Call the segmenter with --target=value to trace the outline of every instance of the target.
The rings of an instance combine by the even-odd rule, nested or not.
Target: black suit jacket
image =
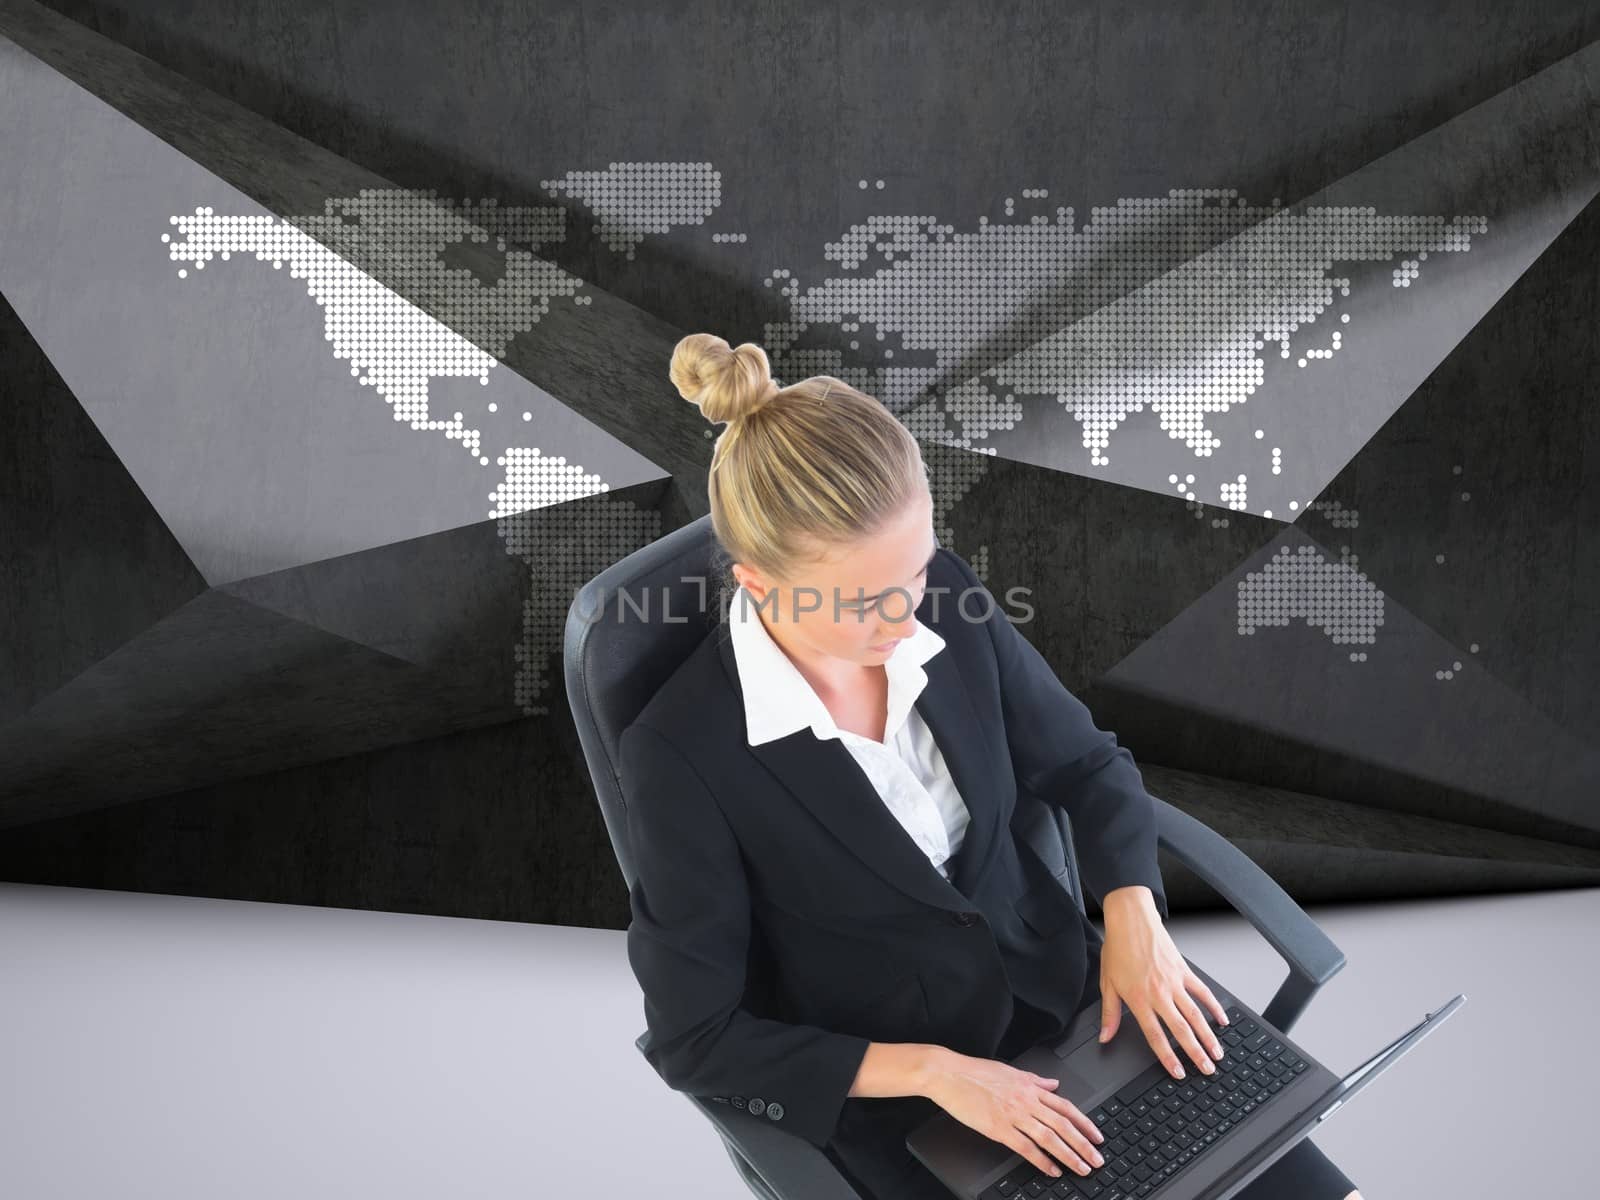
[[[726,624],[716,626],[620,736],[620,771],[635,869],[627,943],[630,962],[644,994],[646,1058],[671,1088],[743,1107],[820,1146],[830,1141],[869,1041],[934,1043],[991,1058],[1011,1019],[1016,994],[1066,1025],[1085,991],[1089,947],[1100,935],[1012,824],[1019,786],[1070,814],[1082,883],[1098,899],[1123,884],[1149,885],[1166,916],[1152,805],[1132,757],[1064,686],[963,559],[941,547],[916,616],[946,640],[924,667],[929,679],[915,706],[934,735],[972,818],[947,882],[905,832],[839,739],[819,741],[808,728],[753,748],[747,744],[742,694]]]

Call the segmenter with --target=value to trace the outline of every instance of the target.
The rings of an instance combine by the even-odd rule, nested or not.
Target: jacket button
[[[785,1111],[782,1105],[776,1102],[769,1102],[766,1106],[766,1114],[768,1118],[775,1121],[781,1119]]]
[[[747,1110],[751,1115],[759,1116],[764,1111],[765,1103],[761,1097],[753,1097],[748,1101]]]
[[[953,914],[953,919],[956,924],[960,926],[971,926],[978,920],[978,914],[967,911],[962,911]]]

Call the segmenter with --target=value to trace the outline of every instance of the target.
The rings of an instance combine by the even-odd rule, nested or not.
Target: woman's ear
[[[763,600],[770,585],[759,572],[740,563],[733,563],[730,569],[737,583],[747,591],[758,604]]]

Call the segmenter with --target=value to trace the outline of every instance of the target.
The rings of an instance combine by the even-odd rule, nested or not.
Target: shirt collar
[[[819,740],[841,736],[841,731],[808,681],[774,640],[759,617],[754,597],[740,584],[730,602],[727,620],[744,702],[748,744],[754,746],[809,727]],[[885,743],[898,733],[928,679],[921,665],[944,647],[944,638],[912,616],[916,629],[910,637],[901,640],[884,664],[889,684]]]

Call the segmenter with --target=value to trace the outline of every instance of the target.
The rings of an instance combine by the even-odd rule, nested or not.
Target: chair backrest
[[[580,742],[613,848],[628,888],[634,884],[634,867],[626,833],[626,808],[618,769],[620,736],[650,699],[721,620],[719,588],[711,563],[715,542],[709,513],[634,551],[598,574],[580,589],[569,611],[564,632],[563,667],[566,690]]]
[[[632,553],[595,576],[578,593],[569,611],[564,634],[564,677],[569,703],[612,846],[628,888],[632,889],[635,871],[627,838],[626,799],[621,790],[618,763],[619,737],[661,686],[723,618],[719,579],[713,569],[714,535],[708,513]],[[1083,908],[1083,901],[1066,815],[1025,792],[1019,793],[1014,827]]]

